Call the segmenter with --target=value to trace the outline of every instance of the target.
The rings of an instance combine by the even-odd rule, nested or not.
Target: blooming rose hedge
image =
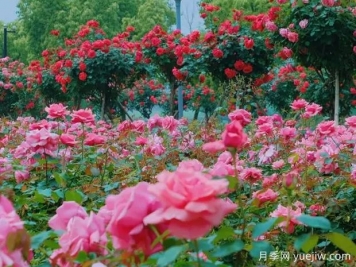
[[[248,111],[239,109],[229,113],[230,124],[224,126],[216,122],[200,125],[168,117],[155,116],[147,120],[125,121],[115,125],[96,120],[90,108],[71,112],[61,104],[53,104],[45,109],[48,115],[46,120],[38,121],[28,117],[11,121],[3,118],[1,125],[0,152],[0,266],[235,266],[236,262],[254,267],[260,259],[261,252],[286,251],[293,253],[314,251],[320,253],[348,253],[340,263],[349,266],[356,263],[352,257],[356,256],[355,231],[356,166],[353,162],[356,154],[356,116],[347,118],[344,125],[335,126],[333,121],[319,121],[320,106],[301,99],[292,103],[293,118],[288,120],[277,115],[254,118]],[[297,266],[309,266],[302,259]],[[269,259],[268,266],[276,266]]]

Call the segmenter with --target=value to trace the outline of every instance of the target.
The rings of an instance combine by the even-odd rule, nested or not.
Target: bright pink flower
[[[285,164],[284,160],[283,159],[273,162],[272,167],[274,170],[277,170],[282,168]]]
[[[301,116],[304,118],[308,118],[318,115],[322,111],[322,107],[319,105],[314,103],[312,104],[307,105],[305,109],[305,113]]]
[[[299,100],[294,100],[291,105],[291,108],[294,110],[301,110],[305,108],[307,108],[305,107],[309,104],[306,100],[302,99],[297,99]]]
[[[225,147],[229,147],[233,148],[238,149],[242,148],[247,142],[247,136],[244,132],[242,127],[239,121],[234,120],[225,127],[225,131],[222,134],[222,139],[225,146]]]
[[[150,154],[157,156],[159,156],[163,154],[166,150],[164,146],[163,145],[163,138],[156,135],[150,135],[148,141],[147,146],[145,151]]]
[[[265,23],[265,27],[268,31],[273,32],[277,31],[278,29],[277,25],[272,21],[268,21]]]
[[[148,141],[147,138],[140,136],[138,137],[137,137],[134,143],[135,144],[141,146],[145,145],[145,143],[146,145]]]
[[[177,127],[179,123],[173,116],[168,116],[161,119],[161,121],[162,128],[163,128],[170,131],[170,132],[174,131]]]
[[[332,134],[335,133],[336,130],[335,123],[334,121],[326,121],[319,123],[319,124],[316,129],[316,132],[323,136],[327,136]]]
[[[58,147],[58,143],[59,139],[57,134],[52,133],[43,127],[41,130],[35,130],[31,131],[26,134],[26,141],[25,141],[28,145],[31,152],[35,154],[54,156],[54,152],[56,151]]]
[[[267,188],[272,186],[278,183],[279,179],[278,180],[278,175],[276,174],[271,174],[273,175],[264,178],[262,184],[263,188]]]
[[[309,207],[310,214],[313,216],[317,216],[324,215],[325,211],[326,211],[326,207],[322,205],[318,204],[314,204]]]
[[[70,220],[71,219],[75,217],[85,218],[89,216],[88,215],[82,206],[73,201],[65,201],[56,211],[56,215],[55,215],[49,220],[48,225],[54,230],[61,230],[65,231]]]
[[[335,3],[335,0],[321,0],[321,4],[324,6],[329,7],[333,7]]]
[[[140,133],[143,133],[145,129],[146,124],[145,121],[141,120],[135,120],[132,124],[133,130]]]
[[[180,170],[186,171],[187,170],[198,171],[202,171],[204,170],[204,166],[201,162],[196,159],[192,159],[194,160],[187,160],[180,162],[177,169]]]
[[[354,54],[356,54],[356,46],[354,46],[353,49]]]
[[[15,178],[17,183],[20,183],[24,181],[29,179],[30,175],[29,171],[25,171],[27,170],[23,171],[15,171]]]
[[[278,205],[277,209],[269,215],[272,217],[280,217],[284,218],[284,221],[279,224],[278,226],[282,228],[285,232],[290,234],[293,233],[296,225],[301,224],[297,219],[302,213],[300,207],[295,210],[294,210],[290,207],[285,207],[281,205]]]
[[[346,122],[346,126],[347,125],[351,128],[356,128],[356,116],[352,116],[345,119]]]
[[[212,154],[226,150],[226,148],[222,140],[219,140],[217,141],[205,143],[202,147],[203,151],[207,152],[208,153],[212,153]]]
[[[224,163],[225,162],[216,162],[213,167],[210,169],[209,174],[213,176],[222,177],[224,177],[228,175],[234,175],[235,170],[234,169],[232,165]]]
[[[73,147],[79,142],[75,141],[75,137],[74,135],[66,134],[62,134],[60,137],[60,139],[61,143],[68,146]]]
[[[141,182],[135,186],[125,189],[118,195],[111,195],[107,197],[105,204],[99,211],[98,215],[102,217],[108,224],[107,230],[111,235],[113,239],[113,244],[114,248],[122,250],[127,250],[131,252],[138,249],[148,256],[161,250],[162,246],[159,244],[152,248],[151,246],[153,242],[157,237],[150,227],[144,224],[144,219],[161,207],[160,202],[148,191],[149,183]],[[157,228],[158,232],[162,234],[166,228],[164,224],[158,223]]]
[[[58,265],[55,259],[59,256],[66,257],[70,256],[75,258],[81,250],[87,253],[96,253],[96,255],[101,256],[106,255],[106,246],[107,242],[106,231],[104,221],[101,217],[92,212],[89,216],[84,218],[76,216],[71,218],[68,223],[64,233],[59,239],[60,250],[54,251],[50,259],[53,265]]]
[[[157,114],[156,114],[148,120],[147,125],[149,129],[150,130],[151,130],[156,127],[161,127],[162,125],[162,118]]]
[[[294,128],[289,127],[286,127],[282,128],[279,132],[279,134],[287,141],[294,138],[297,134],[297,130]]]
[[[232,163],[233,159],[233,158],[230,152],[228,151],[226,151],[221,154],[220,155],[217,160],[217,162],[222,162],[228,164]]]
[[[133,127],[131,122],[127,120],[126,120],[122,122],[118,125],[117,130],[120,132],[124,132],[132,130]]]
[[[178,170],[175,172],[164,171],[157,176],[158,183],[149,186],[149,191],[153,194],[160,200],[163,206],[148,216],[144,219],[145,223],[154,225],[166,222],[168,223],[168,229],[172,235],[179,238],[192,239],[196,239],[205,235],[215,226],[219,225],[225,216],[236,209],[236,205],[230,202],[217,197],[227,192],[229,183],[225,180],[214,180],[209,176],[200,172]]]
[[[81,109],[77,111],[73,111],[72,115],[71,113],[72,119],[72,123],[86,123],[91,124],[95,122],[95,119],[91,109]]]
[[[106,141],[106,137],[99,135],[98,135],[94,133],[88,133],[84,141],[84,144],[90,146],[100,145],[105,143]]]
[[[285,38],[287,38],[288,37],[289,29],[285,28],[281,28],[279,31],[280,35]]]
[[[298,37],[299,37],[298,33],[294,32],[288,32],[287,37],[290,42],[294,43],[298,41]]]
[[[304,19],[299,22],[299,26],[303,29],[305,29],[307,27],[308,23],[308,19]]]
[[[274,202],[278,197],[278,193],[275,192],[271,189],[266,189],[268,190],[263,189],[253,193],[252,197],[257,200],[258,206],[260,206],[266,202]]]
[[[0,226],[1,224],[0,231],[0,266],[26,267],[31,266],[22,258],[22,252],[26,252],[20,248],[10,252],[7,247],[7,239],[9,234],[14,233],[18,231],[23,229],[23,223],[20,218],[17,214],[11,202],[4,196],[0,195]]]
[[[47,118],[54,119],[58,119],[56,118],[62,119],[67,115],[69,115],[69,111],[67,111],[67,107],[60,103],[58,104],[52,104],[48,107],[45,108],[45,110],[48,114]]]
[[[242,127],[244,127],[250,123],[251,123],[252,114],[249,112],[243,109],[236,109],[236,110],[228,114],[229,119],[232,121],[239,121]]]
[[[277,0],[277,3],[280,4],[284,4],[288,1],[286,0]]]
[[[252,167],[250,168],[246,168],[242,170],[239,175],[239,179],[246,181],[250,183],[255,183],[261,180],[262,180],[263,176],[262,175],[262,170],[260,169],[254,168],[256,167]]]

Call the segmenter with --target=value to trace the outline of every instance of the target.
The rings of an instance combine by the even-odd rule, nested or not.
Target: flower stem
[[[199,267],[201,267],[202,266],[201,261],[199,255],[199,248],[197,240],[194,240],[193,243],[196,251],[197,265]]]

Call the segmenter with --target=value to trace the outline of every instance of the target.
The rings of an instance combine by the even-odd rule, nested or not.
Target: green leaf
[[[347,237],[342,234],[333,232],[335,233],[330,233],[325,235],[327,239],[331,241],[334,245],[341,249],[345,252],[351,254],[352,256],[356,256],[356,244],[351,240]]]
[[[274,249],[269,242],[265,241],[259,241],[257,242],[253,242],[252,244],[252,248],[250,251],[250,253],[251,257],[255,258],[259,258],[262,251],[263,252],[269,254],[270,252],[274,250]]]
[[[301,216],[297,217],[297,220],[306,225],[311,227],[316,228],[327,230],[330,230],[331,228],[331,224],[329,220],[324,217],[317,216],[313,216],[302,214]]]
[[[187,246],[185,245],[181,245],[183,246],[178,246],[172,247],[165,251],[161,253],[159,253],[159,257],[157,262],[157,266],[160,267],[165,267],[176,260],[180,254],[186,251],[187,250]]]
[[[50,197],[52,193],[52,190],[50,189],[39,189],[37,190],[39,194],[44,196],[46,197]]]
[[[55,180],[59,186],[64,187],[65,187],[66,183],[65,182],[64,176],[63,178],[62,174],[56,172],[52,175],[54,175]]]
[[[72,190],[67,191],[65,194],[65,200],[68,201],[74,201],[78,203],[79,204],[81,204],[83,199],[82,195],[77,191],[72,189]]]
[[[76,262],[83,263],[89,260],[89,258],[86,252],[84,251],[80,251],[77,256],[75,260]]]
[[[319,238],[319,236],[317,235],[309,235],[309,236],[302,245],[301,249],[306,253],[307,253],[317,245]]]
[[[212,256],[220,258],[220,257],[224,257],[233,253],[235,253],[242,250],[244,248],[244,244],[242,240],[234,240],[236,241],[226,243],[221,245],[211,253]]]
[[[228,226],[223,226],[217,231],[216,236],[214,240],[214,242],[217,242],[221,240],[230,238],[234,236],[235,235],[234,230],[232,227]]]
[[[257,224],[255,226],[252,232],[252,238],[255,239],[262,235],[271,229],[276,223],[278,219],[279,218],[270,218],[265,222]]]
[[[238,179],[236,177],[230,176],[226,176],[227,181],[228,179],[229,185],[229,189],[232,190],[236,189],[236,187],[238,184]]]
[[[54,231],[44,231],[46,232],[42,232],[36,235],[31,238],[31,248],[33,249],[37,249],[41,246],[43,242],[49,238],[53,232]]]
[[[295,247],[297,251],[301,250],[304,243],[310,238],[311,234],[307,233],[309,234],[304,234],[299,236],[295,239],[294,246]]]

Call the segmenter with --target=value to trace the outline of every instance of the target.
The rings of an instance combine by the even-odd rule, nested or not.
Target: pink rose
[[[271,189],[266,189],[268,190],[263,189],[253,193],[252,197],[257,200],[258,206],[260,206],[265,203],[268,202],[274,202],[278,197],[278,193],[275,192]]]
[[[308,23],[308,19],[304,19],[299,22],[299,26],[303,29],[305,29],[307,27]]]
[[[158,183],[149,186],[148,190],[158,198],[163,206],[149,215],[144,220],[145,224],[153,224],[168,223],[168,229],[172,235],[179,238],[192,239],[197,239],[207,234],[214,226],[218,226],[226,215],[232,212],[236,209],[236,204],[230,202],[217,197],[227,192],[229,183],[225,180],[215,180],[203,173],[190,170],[184,171],[180,169],[175,172],[164,171],[157,176]]]
[[[236,121],[240,122],[240,124],[244,127],[249,124],[251,123],[251,119],[252,115],[251,113],[243,109],[236,109],[236,110],[230,113],[229,114],[228,116],[231,121]]]
[[[277,209],[269,215],[272,217],[280,217],[284,218],[284,221],[279,224],[278,226],[282,228],[285,232],[290,234],[293,233],[296,225],[301,224],[297,219],[302,213],[300,207],[295,210],[294,210],[290,207],[285,207],[281,205],[278,205]]]
[[[321,0],[321,4],[324,6],[329,7],[333,7],[335,3],[335,0]]]
[[[294,100],[291,105],[291,108],[294,110],[299,110],[303,109],[309,104],[306,100],[302,99],[297,99],[299,100]]]
[[[73,112],[71,116],[72,116],[72,123],[87,123],[91,124],[95,122],[95,119],[91,109],[81,109],[77,111],[75,111]]]
[[[20,243],[20,247],[13,251],[9,251],[6,244],[9,234],[14,233],[18,231],[23,229],[23,223],[20,218],[17,214],[11,202],[4,196],[0,195],[0,226],[1,224],[0,231],[0,266],[5,266],[26,267],[30,266],[23,257],[22,252],[28,253],[30,251],[23,251]]]
[[[30,175],[29,171],[15,171],[15,178],[17,183],[21,183],[22,182],[29,179]]]
[[[272,167],[274,170],[277,170],[282,168],[285,164],[284,160],[283,159],[273,162]]]
[[[73,147],[77,144],[77,141],[75,141],[75,137],[74,135],[66,134],[62,134],[60,137],[60,139],[61,143],[68,146]]]
[[[298,41],[298,33],[294,32],[288,32],[287,37],[289,41],[294,43]]]
[[[45,110],[48,114],[47,118],[53,119],[57,119],[58,118],[62,119],[67,115],[69,114],[69,111],[67,111],[67,107],[60,103],[58,104],[53,104],[48,107],[45,108]]]
[[[48,225],[54,230],[61,230],[65,231],[67,227],[67,225],[71,218],[78,217],[82,218],[86,218],[88,216],[86,212],[82,206],[73,201],[65,201],[56,211],[56,215],[55,215],[49,220]]]
[[[87,253],[95,253],[99,256],[106,255],[106,246],[107,242],[106,231],[104,221],[101,217],[92,212],[88,217],[82,217],[76,216],[71,218],[68,223],[66,227],[65,232],[59,239],[60,249],[55,250],[50,258],[51,263],[56,266],[58,265],[63,266],[74,266],[72,265],[65,265],[68,256],[75,258],[81,250]]]
[[[31,131],[26,134],[26,141],[25,141],[28,145],[30,151],[36,154],[46,155],[53,156],[58,147],[58,143],[59,139],[57,134],[52,133],[48,130],[44,128],[40,129],[42,130],[35,130]]]
[[[203,151],[207,152],[208,153],[212,153],[212,154],[226,150],[226,148],[222,140],[219,140],[217,141],[205,143],[202,147]]]
[[[289,29],[285,28],[281,28],[279,31],[280,35],[285,38],[287,38],[289,31]]]
[[[205,170],[203,164],[199,161],[195,159],[192,160],[187,160],[180,162],[177,169],[184,170],[201,171]]]
[[[144,182],[140,182],[136,186],[124,189],[119,195],[111,195],[107,197],[105,204],[100,210],[98,214],[100,216],[108,223],[107,230],[111,235],[113,239],[113,245],[116,249],[132,251],[139,249],[147,256],[148,256],[161,250],[162,246],[159,244],[152,248],[151,246],[153,242],[157,237],[150,227],[144,224],[144,218],[155,212],[161,205],[159,201],[150,193],[148,191],[149,184]],[[159,223],[156,227],[158,232],[162,234],[166,229],[163,224]]]
[[[170,132],[174,131],[177,127],[179,123],[173,116],[167,116],[169,117],[165,117],[161,119],[161,123],[162,127],[163,128],[170,131]]]
[[[88,133],[84,141],[84,144],[90,146],[100,145],[105,143],[106,141],[106,137],[98,135],[94,133]]]
[[[316,131],[317,132],[321,135],[325,136],[326,135],[330,135],[336,131],[335,124],[335,122],[333,121],[325,121],[323,122],[322,122],[317,126]]]
[[[356,116],[352,116],[350,117],[345,119],[346,123],[346,125],[347,125],[351,128],[356,128]]]
[[[308,118],[318,115],[322,111],[322,107],[319,105],[314,103],[312,104],[307,105],[305,109],[305,113],[301,116],[304,118]]]
[[[250,167],[252,168],[246,168],[241,171],[239,175],[239,178],[244,181],[250,182],[251,183],[255,183],[262,179],[263,178],[262,174],[262,170],[258,169],[254,167]]]
[[[239,121],[232,121],[232,122],[228,124],[225,128],[225,130],[222,135],[222,139],[225,146],[225,147],[229,147],[238,149],[243,147],[246,144],[247,140],[247,136],[243,131],[243,129]]]

